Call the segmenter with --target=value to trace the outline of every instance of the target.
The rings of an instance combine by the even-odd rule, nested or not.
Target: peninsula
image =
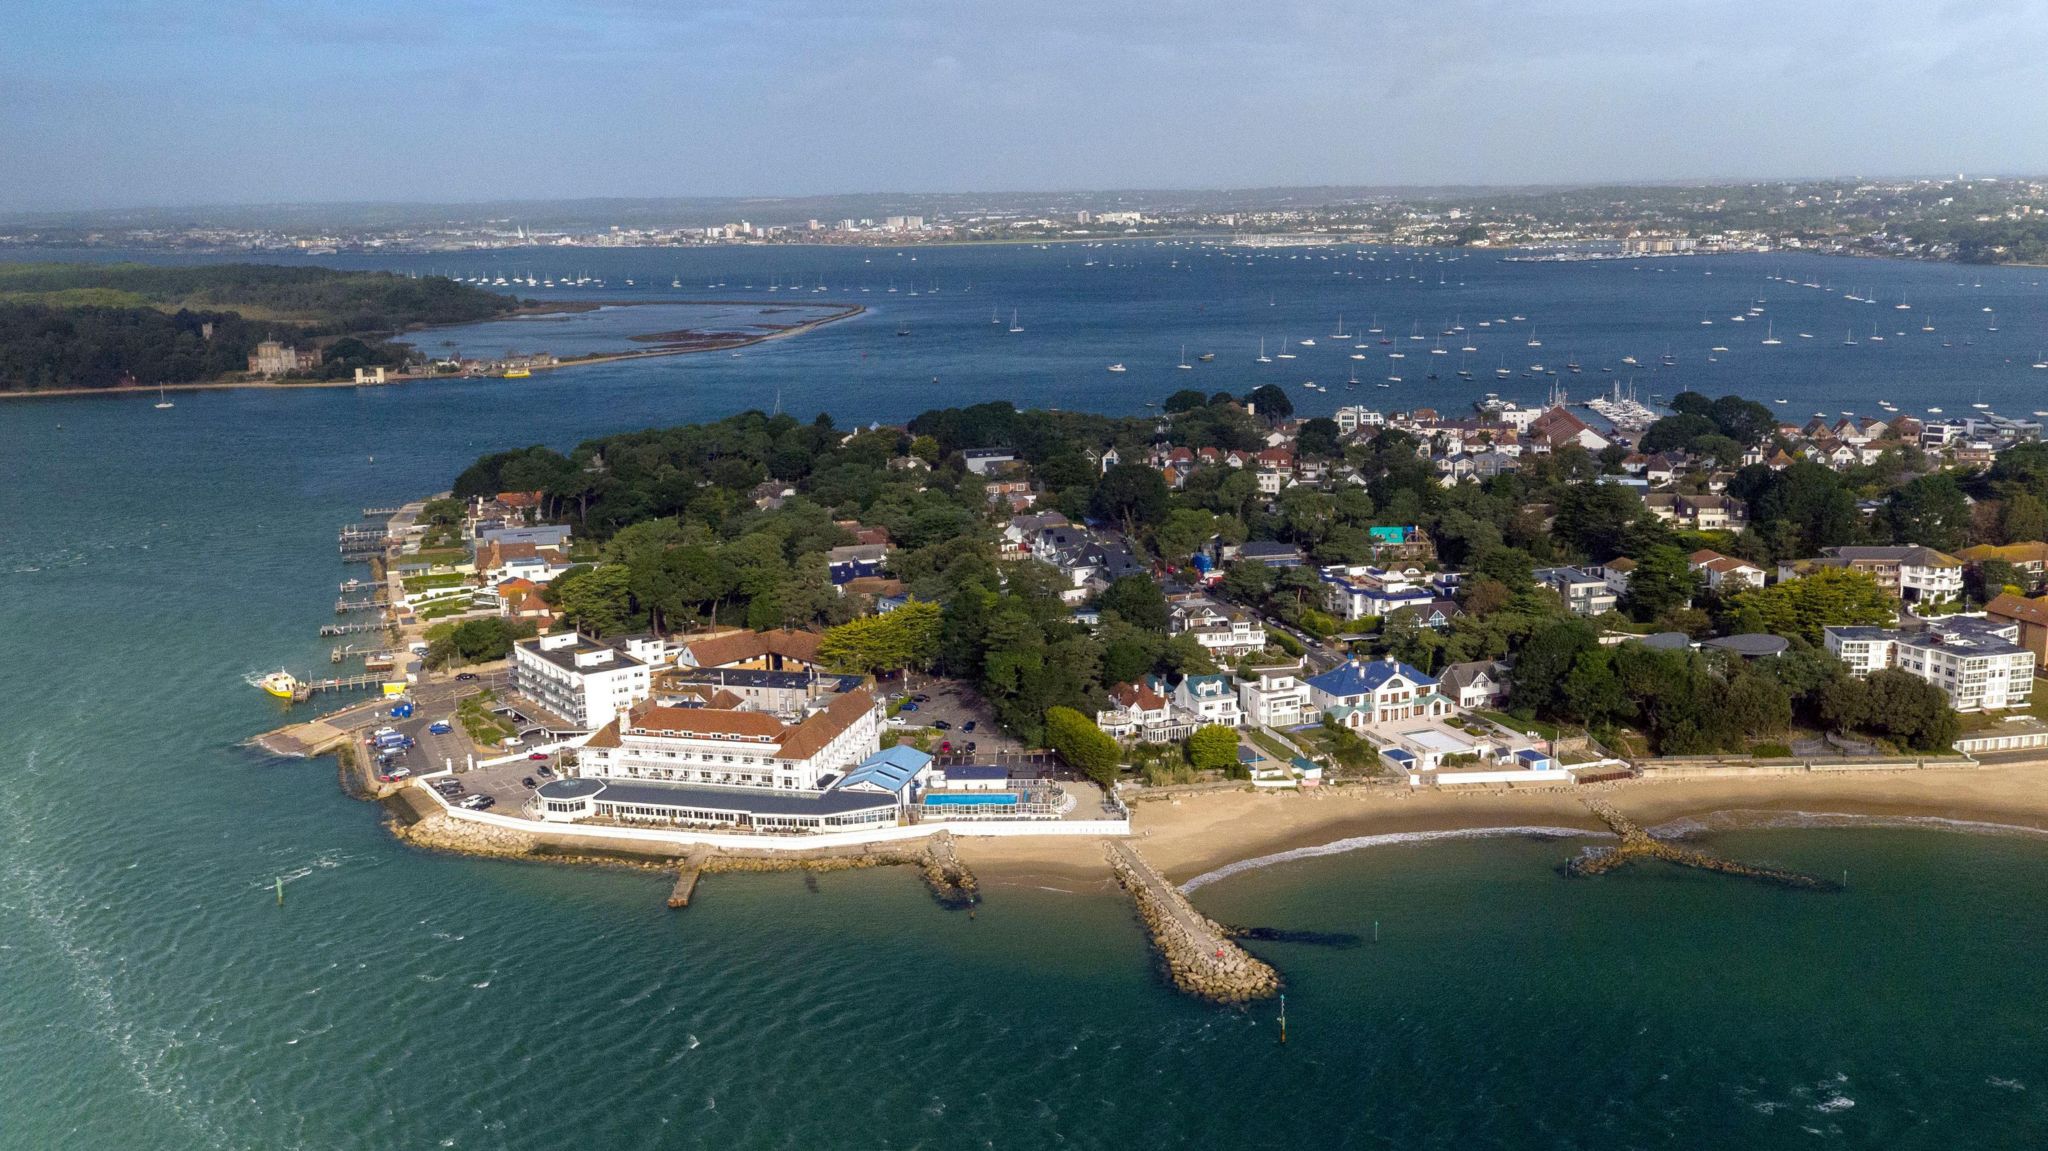
[[[981,404],[858,429],[764,413],[485,456],[452,480],[451,491],[343,531],[342,556],[373,565],[336,607],[404,656],[383,658],[385,699],[266,738],[273,751],[340,751],[355,788],[391,802],[401,834],[418,845],[507,857],[627,859],[682,869],[678,905],[706,870],[916,863],[949,904],[974,903],[972,863],[1102,874],[1106,858],[1158,937],[1174,979],[1197,994],[1232,1002],[1272,992],[1274,973],[1230,944],[1168,885],[1262,857],[1426,833],[1621,836],[1621,846],[1573,864],[1588,875],[1630,859],[1658,859],[1825,889],[1824,881],[1735,864],[1658,840],[1651,817],[1751,809],[1870,813],[2048,826],[2030,791],[2048,736],[2030,695],[2042,640],[2048,447],[1986,416],[1963,442],[1994,441],[1989,460],[1940,448],[1917,419],[1800,427],[1741,397],[1682,394],[1646,426],[1596,429],[1562,406],[1528,412],[1487,404],[1470,419],[1358,408],[1297,420],[1280,388],[1238,396],[1176,392],[1155,421]],[[1502,464],[1484,481],[1446,469],[1482,437]],[[366,682],[306,678],[281,685],[301,692]],[[1143,852],[1101,846],[1138,833]]]

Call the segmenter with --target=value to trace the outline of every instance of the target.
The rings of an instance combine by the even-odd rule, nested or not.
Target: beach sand
[[[1605,830],[1581,799],[1603,797],[1645,827],[1725,812],[1822,813],[1878,817],[1926,817],[2048,829],[2048,764],[1960,769],[1635,781],[1571,788],[1416,791],[1394,786],[1346,787],[1306,793],[1233,791],[1202,793],[1136,803],[1132,812],[1139,851],[1177,883],[1227,864],[1352,837],[1393,833],[1524,826]],[[1099,839],[1050,837],[957,839],[959,853],[987,883],[1103,880],[1109,877]]]

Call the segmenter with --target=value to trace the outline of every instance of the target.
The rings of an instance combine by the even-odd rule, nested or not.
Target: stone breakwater
[[[1212,1002],[1236,1004],[1271,996],[1279,991],[1280,979],[1275,969],[1248,953],[1230,939],[1227,930],[1199,913],[1179,890],[1171,885],[1127,843],[1110,841],[1105,844],[1106,857],[1117,881],[1131,896],[1162,957],[1172,982],[1181,991]]]
[[[1590,849],[1569,861],[1565,868],[1571,876],[1592,876],[1612,871],[1635,859],[1654,858],[1682,866],[1755,879],[1788,887],[1824,891],[1839,890],[1839,884],[1800,873],[1739,863],[1654,838],[1607,802],[1595,800],[1587,803],[1588,809],[1610,826],[1621,839],[1616,847]]]

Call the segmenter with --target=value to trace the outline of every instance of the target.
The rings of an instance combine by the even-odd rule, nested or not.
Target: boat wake
[[[1612,838],[1610,833],[1571,828],[1542,826],[1510,826],[1392,833],[1353,837],[1234,862],[1193,878],[1180,885],[1180,891],[1187,893],[1237,874],[1296,860],[1344,853],[1376,847],[1450,840],[1513,837],[1553,839],[1568,838]]]

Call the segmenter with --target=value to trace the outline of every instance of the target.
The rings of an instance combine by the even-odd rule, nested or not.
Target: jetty
[[[920,872],[935,898],[941,905],[952,908],[970,907],[978,901],[978,882],[972,872],[959,858],[950,831],[940,830],[929,838],[917,861]]]
[[[708,852],[698,851],[687,855],[681,863],[677,880],[667,900],[667,906],[672,909],[682,909],[689,905],[703,870]]]
[[[359,690],[379,688],[390,677],[383,673],[370,673],[355,676],[343,677],[333,677],[317,680],[301,680],[294,694],[295,701],[302,701],[319,692]]]
[[[334,610],[337,615],[363,611],[379,610],[389,605],[388,598],[380,595],[351,600],[345,597],[337,599]]]
[[[397,515],[404,508],[397,506],[382,507],[380,506],[364,507],[361,513],[362,519],[387,518]]]
[[[1165,963],[1172,982],[1181,991],[1212,1002],[1234,1004],[1272,996],[1279,991],[1280,980],[1276,970],[1237,946],[1226,929],[1199,913],[1180,890],[1165,879],[1127,841],[1109,840],[1104,843],[1109,865],[1119,884],[1130,894]]]
[[[1604,874],[1637,859],[1654,858],[1681,866],[1750,878],[1787,887],[1824,891],[1840,890],[1838,884],[1812,876],[1780,869],[1755,866],[1725,859],[1655,838],[1610,804],[1597,800],[1588,800],[1586,805],[1590,811],[1608,825],[1621,840],[1616,847],[1589,849],[1567,863],[1566,870],[1569,875],[1582,877]]]

